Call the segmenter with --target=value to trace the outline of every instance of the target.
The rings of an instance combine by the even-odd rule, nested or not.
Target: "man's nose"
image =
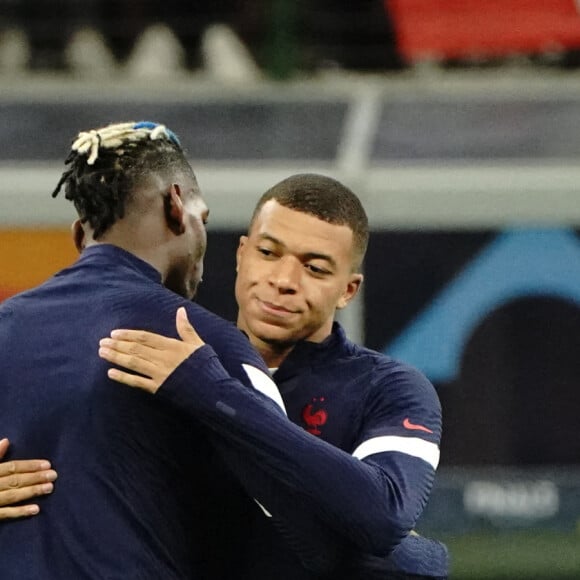
[[[294,293],[298,290],[302,268],[301,263],[295,258],[288,256],[289,257],[284,257],[277,261],[276,264],[271,273],[270,282],[277,287],[280,292],[287,293]]]

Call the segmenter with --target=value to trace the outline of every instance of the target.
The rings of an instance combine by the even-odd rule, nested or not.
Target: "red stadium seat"
[[[580,48],[580,1],[576,0],[385,0],[385,6],[394,25],[399,50],[403,59],[409,64],[425,60],[443,60],[484,58],[499,58],[515,54],[536,54],[551,51],[562,51]]]

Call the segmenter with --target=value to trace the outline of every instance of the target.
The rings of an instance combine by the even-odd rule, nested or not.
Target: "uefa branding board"
[[[476,468],[440,468],[432,495],[421,520],[421,528],[424,533],[464,533],[494,530],[501,531],[532,529],[537,530],[542,529],[563,532],[575,532],[580,524],[580,469],[543,469],[489,468],[485,470]]]

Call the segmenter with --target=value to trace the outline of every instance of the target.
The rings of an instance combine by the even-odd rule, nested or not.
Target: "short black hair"
[[[119,219],[124,217],[127,204],[136,188],[149,176],[156,174],[168,176],[180,172],[193,175],[193,171],[176,135],[163,125],[149,122],[111,124],[99,129],[81,132],[73,142],[71,151],[64,163],[70,167],[62,175],[52,195],[55,198],[64,186],[65,198],[73,202],[82,223],[88,222],[92,229],[94,238],[98,239]]]
[[[368,218],[360,200],[350,189],[338,181],[330,177],[318,174],[305,173],[293,175],[276,184],[262,195],[254,210],[249,228],[251,229],[264,204],[272,199],[286,208],[311,215],[330,224],[345,225],[353,231],[354,268],[359,269],[366,252],[369,236],[369,229]]]

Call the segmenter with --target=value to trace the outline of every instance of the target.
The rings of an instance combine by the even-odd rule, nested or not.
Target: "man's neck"
[[[132,254],[150,265],[158,271],[161,275],[164,284],[169,269],[165,257],[160,251],[158,247],[152,244],[147,244],[152,247],[149,247],[145,244],[140,244],[138,236],[134,236],[134,239],[127,239],[125,236],[108,233],[97,241],[92,239],[87,240],[86,247],[107,244],[118,247]]]
[[[267,343],[255,338],[250,338],[253,345],[258,351],[269,368],[278,368],[293,349],[295,345],[282,345]]]

